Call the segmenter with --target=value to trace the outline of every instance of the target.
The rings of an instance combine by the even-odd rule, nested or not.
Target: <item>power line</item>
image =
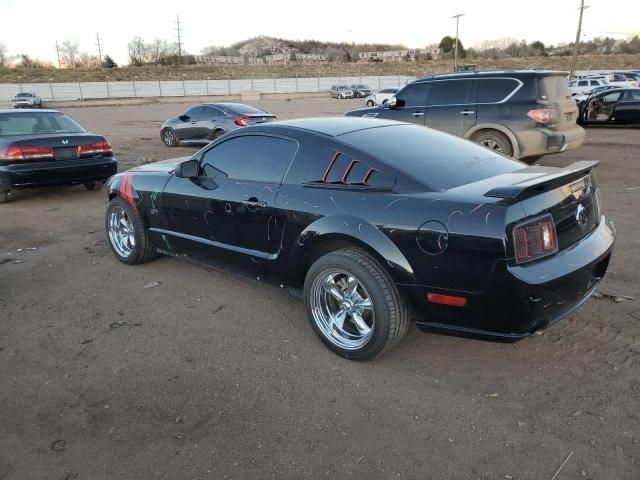
[[[590,7],[584,5],[584,0],[581,0],[581,5],[579,9],[580,10],[578,26],[577,30],[573,56],[571,64],[570,74],[569,77],[570,79],[574,77],[576,66],[578,52],[580,39],[580,35],[582,23],[583,13],[585,9]]]
[[[182,62],[182,41],[180,23],[179,17],[180,16],[176,15],[177,35],[178,56],[178,57],[180,65]]]
[[[459,39],[458,41],[459,22],[459,18],[465,14],[463,13],[459,13],[451,17],[456,19],[456,35],[455,39],[454,56],[454,72],[457,71],[458,55],[458,47]]]
[[[97,43],[96,43],[98,51],[100,65],[102,65],[102,48],[101,39],[99,33],[96,33],[96,37]]]

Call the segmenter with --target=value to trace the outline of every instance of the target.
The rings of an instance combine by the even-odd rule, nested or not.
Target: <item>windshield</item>
[[[16,96],[16,98],[30,97],[33,95],[29,93],[18,93]]]
[[[364,129],[341,135],[337,139],[345,140],[350,144],[376,158],[404,172],[434,190],[446,190],[523,168],[523,164],[476,144],[438,131],[415,125],[399,124],[401,125]]]
[[[0,113],[0,136],[15,136],[39,134],[52,133],[83,133],[86,131],[82,127],[71,118],[64,114],[59,112],[44,112],[12,113]]]

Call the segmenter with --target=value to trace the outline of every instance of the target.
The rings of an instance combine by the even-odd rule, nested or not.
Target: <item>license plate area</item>
[[[74,160],[78,158],[77,154],[76,147],[62,147],[55,149],[55,158],[58,160]]]

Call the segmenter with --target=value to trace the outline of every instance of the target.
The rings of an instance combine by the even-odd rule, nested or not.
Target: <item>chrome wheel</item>
[[[126,258],[130,256],[135,248],[135,231],[131,220],[124,209],[116,205],[111,211],[109,218],[109,238],[112,245],[116,252],[122,257]]]
[[[336,346],[345,350],[357,350],[367,344],[372,337],[375,325],[375,313],[371,298],[361,281],[352,274],[343,270],[331,269],[323,272],[314,279],[311,289],[309,301],[314,321],[324,337]]]
[[[484,146],[495,151],[503,153],[503,150],[500,144],[494,140],[492,139],[484,139],[479,142],[479,143]]]
[[[175,136],[171,130],[167,129],[166,129],[163,134],[163,139],[164,143],[168,146],[172,146],[175,144],[176,140]]]

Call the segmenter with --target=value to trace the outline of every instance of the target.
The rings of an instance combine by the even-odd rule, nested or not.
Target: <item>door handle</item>
[[[475,113],[474,111],[468,110],[464,110],[460,112],[458,112],[462,115],[463,115],[467,116]]]
[[[413,115],[411,116],[416,117],[420,117],[424,116],[424,112],[415,112],[411,114]]]
[[[241,203],[246,206],[256,207],[261,208],[265,208],[267,207],[267,203],[263,201],[258,201],[257,198],[249,198],[251,199],[245,200]]]

